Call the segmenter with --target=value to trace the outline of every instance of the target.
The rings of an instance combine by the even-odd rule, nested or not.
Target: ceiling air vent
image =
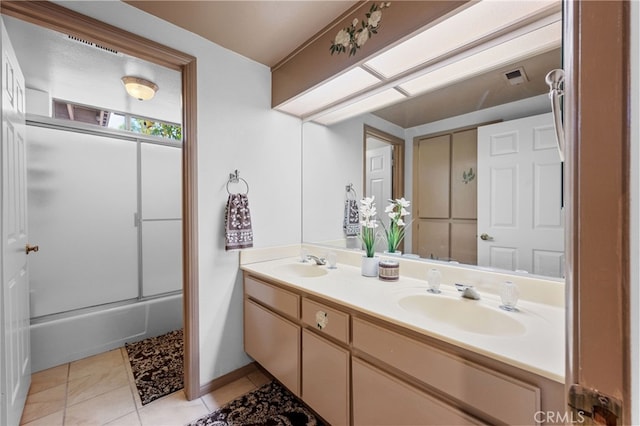
[[[98,49],[107,52],[117,55],[120,53],[117,50],[107,47],[102,46],[87,40],[82,39],[71,35],[67,35],[67,38],[72,41],[78,43]]]
[[[507,82],[511,85],[516,85],[524,83],[529,81],[527,76],[523,68],[519,66],[519,68],[502,73]]]

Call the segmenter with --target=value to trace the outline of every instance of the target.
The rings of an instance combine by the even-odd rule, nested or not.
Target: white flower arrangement
[[[360,238],[364,244],[367,257],[375,257],[375,246],[377,239],[377,233],[376,228],[379,226],[375,217],[377,213],[374,200],[376,198],[373,196],[371,197],[366,197],[361,200],[361,207],[360,211],[362,219],[361,222],[361,229]]]
[[[382,18],[382,10],[386,8],[390,7],[390,2],[381,2],[380,4],[374,3],[366,14],[366,18],[360,22],[357,18],[354,18],[350,26],[340,30],[337,34],[330,47],[331,54],[339,54],[344,52],[348,52],[349,56],[355,55],[356,51],[364,45],[374,33],[376,34]],[[359,21],[361,25],[359,29],[358,26]]]
[[[405,236],[405,226],[406,224],[403,218],[411,213],[406,209],[410,207],[410,201],[405,200],[403,196],[401,199],[389,200],[390,204],[384,209],[390,219],[389,227],[388,228],[383,225],[387,242],[387,250],[390,254],[396,252],[398,247]]]

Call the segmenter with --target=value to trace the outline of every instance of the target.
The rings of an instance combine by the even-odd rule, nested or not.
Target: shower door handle
[[[25,248],[25,252],[27,255],[31,252],[37,252],[39,251],[39,247],[38,245],[34,245],[26,244]]]

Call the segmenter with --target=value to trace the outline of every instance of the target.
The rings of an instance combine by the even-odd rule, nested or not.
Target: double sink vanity
[[[537,277],[515,276],[439,263],[400,258],[400,280],[388,282],[360,275],[360,252],[336,249],[338,260],[336,268],[301,262],[298,247],[242,251],[241,263],[244,277],[244,350],[258,363],[329,423],[335,425],[539,424],[544,418],[542,412],[564,412],[564,387],[565,349],[564,287],[562,283]],[[521,298],[514,313],[500,309],[499,286],[507,278],[519,286]],[[433,267],[439,268],[443,276],[440,295],[427,293],[426,272]],[[480,295],[479,301],[462,298],[453,283],[473,285]],[[310,253],[325,254],[328,247],[306,246]]]

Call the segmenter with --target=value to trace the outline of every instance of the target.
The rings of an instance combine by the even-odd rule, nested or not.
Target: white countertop
[[[500,300],[497,295],[480,291],[481,300],[477,301],[462,299],[452,283],[443,281],[441,295],[430,295],[426,292],[427,286],[426,281],[402,276],[401,268],[399,282],[384,282],[375,278],[361,276],[359,267],[339,263],[336,269],[308,264],[308,267],[327,269],[327,274],[316,277],[300,277],[286,271],[282,266],[293,264],[303,265],[297,257],[243,264],[240,268],[255,275],[264,277],[320,297],[423,334],[539,375],[564,384],[565,360],[565,311],[562,307],[525,300],[518,301],[518,312],[505,312],[499,308]],[[500,315],[507,315],[522,325],[517,333],[506,335],[494,335],[468,331],[444,322],[431,319],[418,313],[407,311],[397,303],[402,298],[412,294],[428,295],[427,297],[456,299],[463,303],[481,304],[483,308],[496,311]],[[505,322],[513,322],[505,317]]]

